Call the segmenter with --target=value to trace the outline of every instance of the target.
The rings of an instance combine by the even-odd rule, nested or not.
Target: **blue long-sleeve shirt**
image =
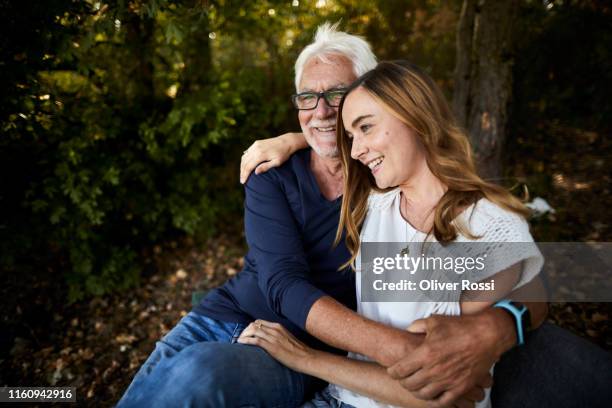
[[[338,267],[350,258],[343,240],[338,246],[332,247],[338,223],[341,200],[328,201],[321,193],[310,167],[310,149],[304,149],[296,153],[283,165],[260,175],[251,175],[245,187],[245,233],[249,248],[242,271],[222,286],[211,291],[193,311],[219,320],[240,323],[248,323],[256,319],[263,319],[280,323],[298,337],[312,345],[320,345],[305,333],[306,318],[314,302],[324,295],[331,296],[348,307],[356,309],[354,272],[347,269],[338,272]]]

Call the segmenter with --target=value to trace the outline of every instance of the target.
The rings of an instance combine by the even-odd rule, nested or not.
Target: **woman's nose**
[[[367,152],[367,149],[358,137],[354,137],[352,141],[351,152],[351,157],[356,160],[359,160],[360,156]]]

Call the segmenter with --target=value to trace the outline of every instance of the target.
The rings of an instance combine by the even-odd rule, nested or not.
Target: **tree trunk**
[[[512,88],[513,41],[513,26],[518,16],[519,0],[464,0],[459,24],[457,30],[457,57],[455,71],[455,85],[453,106],[460,122],[468,130],[481,176],[491,180],[501,176],[501,156],[506,134],[508,107],[511,98]]]

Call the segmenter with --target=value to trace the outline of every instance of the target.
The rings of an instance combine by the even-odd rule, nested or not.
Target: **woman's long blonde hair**
[[[370,171],[366,166],[351,158],[351,140],[347,136],[342,119],[342,110],[347,96],[358,87],[364,89],[378,102],[414,131],[424,147],[427,163],[432,173],[449,188],[439,201],[435,209],[432,233],[439,242],[446,243],[456,239],[458,232],[470,237],[475,238],[465,227],[452,221],[461,211],[484,197],[497,204],[524,217],[528,216],[528,209],[504,188],[486,181],[479,177],[476,170],[468,137],[458,125],[445,98],[436,83],[425,73],[417,67],[405,61],[379,62],[376,68],[357,79],[348,89],[339,107],[337,123],[337,140],[344,173],[344,195],[342,201],[340,219],[335,241],[339,243],[346,229],[346,244],[352,256],[341,268],[354,264],[360,245],[359,230],[366,216],[368,196],[372,190],[382,192],[391,190],[378,188]]]

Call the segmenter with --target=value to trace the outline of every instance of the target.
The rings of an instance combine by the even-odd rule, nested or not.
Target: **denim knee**
[[[298,406],[303,400],[305,375],[290,370],[277,362],[262,349],[257,347],[237,344],[217,343],[200,344],[187,347],[177,357],[169,373],[169,383],[174,384],[173,389],[180,388],[180,402],[188,406],[209,407],[278,407]]]
[[[280,407],[297,406],[304,400],[305,376],[281,365],[261,348],[246,345],[214,342],[199,342],[186,347],[170,358],[161,360],[144,383],[136,385],[134,390],[119,405],[123,407],[252,407]]]
[[[241,371],[241,357],[233,345],[225,343],[204,342],[206,343],[197,343],[185,348],[173,358],[172,365],[167,368],[167,379],[164,386],[165,390],[160,401],[163,406],[204,407],[214,407],[245,406],[240,401],[244,395],[241,388]]]

